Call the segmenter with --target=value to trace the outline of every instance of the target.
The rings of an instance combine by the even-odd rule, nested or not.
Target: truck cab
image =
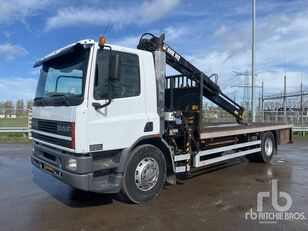
[[[36,93],[32,114],[32,135],[34,151],[32,157],[33,164],[53,174],[58,178],[80,189],[93,191],[114,192],[119,191],[122,175],[121,170],[125,166],[119,166],[121,158],[126,158],[121,154],[126,149],[132,148],[134,144],[148,137],[159,136],[159,117],[157,112],[155,72],[152,53],[146,51],[105,44],[101,46],[93,40],[83,40],[54,52],[37,62],[34,66],[41,66],[41,71]],[[108,103],[110,99],[109,105],[101,108],[96,108]],[[116,68],[118,73],[113,73]]]

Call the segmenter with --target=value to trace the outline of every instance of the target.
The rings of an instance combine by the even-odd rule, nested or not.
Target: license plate
[[[43,168],[47,171],[51,173],[55,172],[54,171],[53,167],[50,166],[45,164]]]

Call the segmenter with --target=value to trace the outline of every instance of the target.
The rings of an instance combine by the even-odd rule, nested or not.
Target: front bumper
[[[47,173],[52,175],[58,179],[76,188],[86,191],[109,193],[116,193],[120,191],[122,184],[122,174],[115,171],[117,164],[109,157],[104,158],[104,154],[99,158],[95,158],[91,155],[78,154],[68,153],[34,142],[33,147],[33,152],[31,156],[31,160],[32,164]],[[67,163],[70,158],[76,159],[77,167],[76,171],[72,171],[67,168]]]

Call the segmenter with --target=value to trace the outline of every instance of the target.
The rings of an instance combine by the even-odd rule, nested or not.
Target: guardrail
[[[22,133],[24,139],[25,138],[27,137],[31,139],[31,137],[29,137],[29,128],[27,127],[0,127],[0,134],[3,133]]]
[[[293,129],[293,132],[308,132],[308,127],[293,127],[292,131]]]
[[[29,131],[28,127],[0,127],[0,133],[28,133],[28,129]]]

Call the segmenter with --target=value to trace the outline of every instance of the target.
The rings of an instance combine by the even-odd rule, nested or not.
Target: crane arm
[[[195,76],[202,77],[203,83],[201,83],[203,87],[203,96],[205,97],[235,117],[238,123],[243,124],[243,118],[244,108],[237,103],[222,92],[217,82],[213,82],[211,79],[212,76],[218,77],[216,74],[208,76],[193,65],[177,52],[164,42],[164,35],[157,37],[150,33],[146,33],[141,36],[137,48],[143,50],[152,52],[159,49],[165,51],[166,55],[166,63],[183,75],[187,75],[188,78],[192,78],[189,76]],[[145,38],[145,36],[150,36],[150,38]]]

